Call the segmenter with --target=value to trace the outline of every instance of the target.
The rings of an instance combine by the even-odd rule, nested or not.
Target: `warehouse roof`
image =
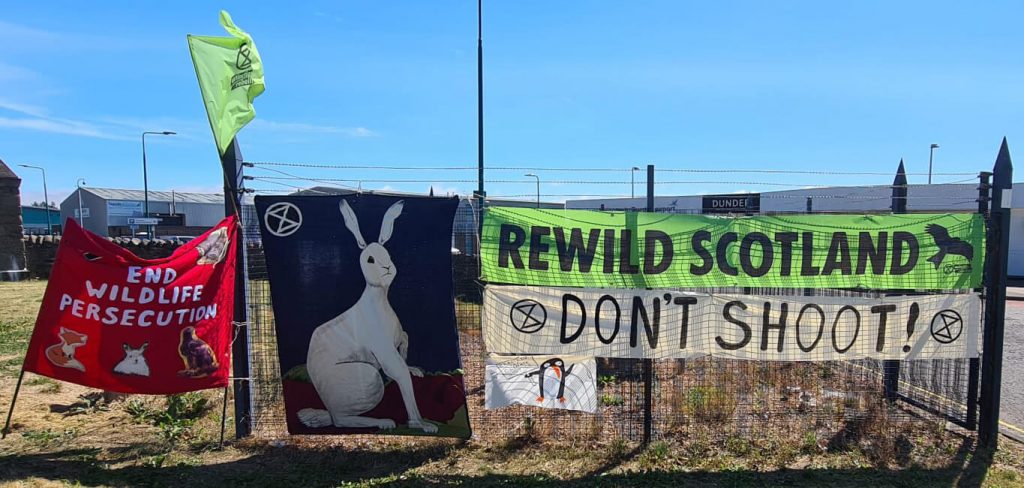
[[[224,204],[224,199],[223,194],[213,193],[202,193],[159,191],[148,191],[148,198],[150,202],[171,202],[172,200],[177,203],[199,203]],[[88,187],[82,187],[83,191],[91,193],[101,198],[108,200],[119,200],[142,201],[145,197],[145,192],[141,190],[115,189]]]

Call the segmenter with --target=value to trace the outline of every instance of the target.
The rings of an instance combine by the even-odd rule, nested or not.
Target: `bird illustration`
[[[536,400],[539,404],[545,400],[544,391],[544,376],[545,372],[549,367],[553,370],[556,376],[560,381],[557,399],[561,402],[565,403],[564,394],[565,380],[567,375],[569,375],[575,365],[570,366],[567,371],[564,368],[564,361],[560,358],[551,358],[543,362],[536,371],[532,371],[523,376],[528,378],[538,374],[539,394]]]
[[[969,243],[961,239],[950,236],[948,231],[945,227],[935,224],[928,224],[925,228],[926,232],[930,234],[938,248],[938,252],[933,256],[928,258],[927,261],[933,263],[937,270],[947,254],[964,256],[969,262],[973,260],[973,246]]]
[[[199,378],[204,377],[215,371],[219,368],[219,363],[213,350],[209,345],[198,337],[195,332],[195,327],[191,327],[182,328],[178,352],[184,363],[186,369],[178,372],[179,376],[194,378]]]

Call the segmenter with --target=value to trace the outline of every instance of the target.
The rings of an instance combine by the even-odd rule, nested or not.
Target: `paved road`
[[[1001,392],[1001,419],[1018,427],[1024,428],[1024,301],[1007,300],[1006,312],[1003,371],[1003,378]]]

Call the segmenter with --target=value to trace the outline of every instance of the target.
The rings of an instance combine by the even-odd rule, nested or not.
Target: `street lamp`
[[[27,168],[37,169],[42,172],[44,192],[44,206],[46,210],[48,234],[52,235],[52,225],[50,215],[50,203],[49,203],[45,169],[42,167],[24,164],[19,164],[19,166]]]
[[[631,198],[635,198],[635,171],[641,170],[639,169],[641,168],[635,166],[631,168]]]
[[[524,176],[536,178],[536,206],[539,210],[540,206],[540,177],[533,173],[529,173],[524,175]]]
[[[939,148],[939,145],[934,143],[930,145],[929,169],[928,178],[928,184],[932,184],[932,167],[934,151],[935,149]]]
[[[82,188],[85,186],[86,182],[83,178],[79,178],[76,183],[78,190],[79,214],[79,222],[80,226],[84,228],[84,215],[82,199]]]
[[[145,136],[147,135],[165,135],[163,136],[175,135],[176,133],[172,131],[161,131],[157,132],[151,131],[146,131],[142,133],[142,149],[144,178],[144,217],[149,217],[148,204],[148,185],[147,164],[145,144]],[[148,237],[152,240],[152,229],[150,225],[148,229]]]

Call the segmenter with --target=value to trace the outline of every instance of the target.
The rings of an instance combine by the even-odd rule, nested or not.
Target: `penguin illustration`
[[[528,378],[538,374],[539,395],[536,400],[539,404],[545,400],[544,391],[544,374],[549,367],[554,371],[556,376],[560,381],[557,399],[564,404],[564,390],[566,377],[570,374],[575,365],[570,366],[568,370],[564,370],[564,361],[560,358],[555,358],[551,358],[543,362],[536,371],[532,371],[524,376]]]
[[[186,369],[178,372],[179,376],[198,378],[204,377],[215,371],[220,367],[212,348],[195,334],[195,328],[190,326],[182,329],[178,352],[185,365]]]

